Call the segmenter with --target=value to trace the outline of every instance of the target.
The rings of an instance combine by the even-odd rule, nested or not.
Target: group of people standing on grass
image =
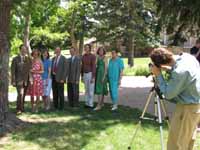
[[[50,109],[50,94],[52,88],[53,94],[53,104],[55,109],[62,110],[64,109],[64,84],[67,83],[68,102],[71,107],[79,107],[79,85],[80,77],[85,86],[85,107],[96,110],[100,110],[104,104],[104,96],[108,94],[108,86],[113,104],[112,110],[116,110],[119,97],[118,94],[118,88],[121,82],[124,66],[123,62],[115,50],[111,52],[111,58],[109,61],[106,56],[106,51],[104,47],[99,47],[96,54],[91,53],[91,45],[87,44],[84,48],[84,56],[79,56],[76,48],[72,47],[70,50],[71,57],[67,58],[61,54],[61,50],[60,47],[56,47],[54,51],[55,55],[51,60],[48,50],[39,51],[38,49],[34,49],[31,54],[31,56],[27,55],[27,50],[25,46],[21,45],[20,48],[20,52],[17,56],[13,58],[11,66],[11,84],[16,87],[17,91],[17,113],[20,113],[24,111],[24,100],[26,95],[30,95],[31,99],[32,112],[37,112],[39,105],[40,97],[42,97],[44,104],[45,111]],[[96,107],[94,109],[94,94],[98,95],[98,102]]]

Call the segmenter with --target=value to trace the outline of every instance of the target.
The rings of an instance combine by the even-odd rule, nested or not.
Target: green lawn
[[[141,76],[141,75],[143,76],[149,74],[149,70],[148,65],[150,62],[150,58],[144,57],[146,58],[135,58],[134,61],[134,65],[131,69],[128,65],[128,59],[123,59],[124,61],[125,67],[124,71],[124,75],[129,76]]]
[[[96,112],[89,110],[84,109],[82,103],[80,109],[74,109],[67,107],[65,111],[61,112],[57,111],[47,112],[42,112],[42,109],[39,114],[34,114],[30,113],[30,107],[28,104],[28,109],[26,113],[18,117],[26,122],[30,122],[30,125],[25,128],[20,130],[13,133],[8,134],[5,138],[0,141],[0,150],[68,150],[126,150],[129,144],[140,115],[142,113],[136,109],[132,109],[128,107],[120,106],[118,112],[110,112],[110,105],[107,103],[102,111]],[[149,121],[145,121],[142,125],[142,127],[139,131],[134,143],[132,146],[132,149],[143,150],[160,150],[159,129],[155,123]],[[165,140],[166,142],[167,131],[166,126],[164,129]],[[14,111],[14,102],[11,106],[11,110]],[[27,103],[26,106],[27,109]]]
[[[66,107],[65,111],[60,112],[60,111],[45,112],[40,109],[40,113],[34,114],[30,113],[30,105],[26,103],[27,112],[19,116],[19,118],[25,121],[31,123],[25,128],[14,132],[9,134],[0,140],[0,150],[69,150],[127,150],[132,136],[139,118],[141,111],[137,109],[132,109],[128,107],[120,106],[118,112],[110,112],[110,105],[107,103],[102,111],[96,112],[89,110],[84,109],[82,102],[79,109],[74,109]],[[139,130],[135,140],[132,145],[132,150],[160,150],[160,137],[158,125],[154,122],[145,120],[142,124],[142,128]],[[167,128],[165,124],[164,129],[165,146],[166,145],[167,133]],[[14,111],[14,102],[11,106],[11,111]],[[197,146],[195,150],[200,149]],[[197,142],[200,144],[200,141]]]
[[[5,136],[4,138],[0,139],[0,150],[70,150],[127,150],[132,136],[138,122],[138,119],[141,114],[141,111],[137,109],[133,109],[125,106],[120,106],[118,112],[110,112],[110,104],[106,104],[102,111],[96,112],[89,110],[84,109],[82,102],[79,109],[73,109],[66,106],[65,112],[56,111],[44,112],[41,108],[39,113],[34,114],[29,111],[31,111],[30,104],[26,103],[27,112],[19,116],[19,118],[26,122],[29,122],[29,124],[26,128],[16,131]],[[159,128],[155,122],[148,121],[144,121],[141,129],[138,133],[132,146],[132,150],[160,150],[160,139]],[[131,75],[137,73],[138,68],[144,68],[148,69],[149,58],[135,58],[135,66],[132,68],[127,68],[127,59],[124,59],[125,65],[125,75]],[[167,132],[168,130],[165,124],[164,131],[165,144],[166,146]],[[10,108],[13,113],[15,110],[15,103],[11,103]],[[14,93],[15,89],[10,86],[9,91]],[[81,91],[85,90],[82,83],[81,86]],[[197,144],[200,145],[200,139],[198,139]],[[196,150],[200,149],[200,147],[196,147]]]

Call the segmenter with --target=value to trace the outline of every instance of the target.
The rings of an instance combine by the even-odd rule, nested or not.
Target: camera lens
[[[153,65],[154,64],[150,63],[148,64],[149,68],[153,67]]]

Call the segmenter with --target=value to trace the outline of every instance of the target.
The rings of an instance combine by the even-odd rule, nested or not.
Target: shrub
[[[124,75],[127,76],[145,76],[149,74],[149,70],[148,67],[140,66],[136,66],[138,67],[131,67],[133,68],[128,67],[124,69]]]
[[[13,38],[11,42],[11,49],[10,54],[11,56],[16,55],[19,51],[19,46],[23,43],[22,40],[21,40],[17,38]]]
[[[149,73],[149,69],[146,67],[137,67],[135,70],[134,75],[137,76],[147,76]]]

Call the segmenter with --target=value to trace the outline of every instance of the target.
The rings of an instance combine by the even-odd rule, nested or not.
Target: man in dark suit
[[[64,108],[64,83],[65,83],[68,71],[68,65],[67,60],[62,54],[61,56],[61,51],[60,47],[57,47],[55,50],[55,55],[56,55],[52,60],[52,83],[53,97],[53,101],[55,109],[63,110]]]
[[[16,86],[17,92],[17,104],[16,111],[17,109],[17,114],[19,114],[24,111],[24,101],[28,85],[29,81],[29,75],[31,67],[31,60],[27,55],[26,57],[27,51],[26,46],[22,45],[20,47],[20,54],[13,58],[11,66],[11,83],[15,88]]]
[[[79,98],[79,84],[81,68],[81,62],[80,57],[75,54],[77,54],[77,50],[76,49],[72,47],[70,50],[71,58],[69,58],[69,70],[67,88],[68,93],[68,97],[69,105],[72,107],[76,107],[78,106]]]

